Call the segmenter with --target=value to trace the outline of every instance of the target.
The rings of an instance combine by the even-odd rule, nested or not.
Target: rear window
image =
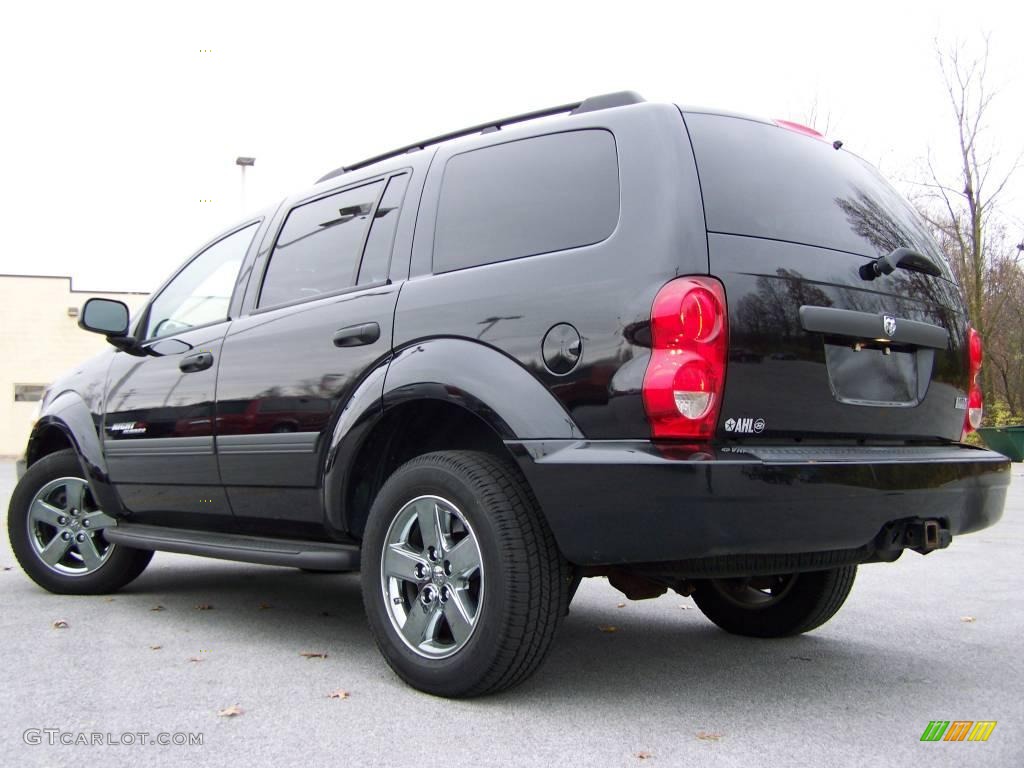
[[[768,238],[829,248],[872,257],[887,254],[899,246],[914,247],[945,266],[944,258],[917,213],[869,164],[847,150],[835,150],[832,144],[772,125],[744,119],[710,114],[686,113],[685,118],[697,161],[708,231]]]
[[[510,142],[454,155],[446,165],[440,195],[434,246],[434,272],[445,272],[489,263],[594,244],[607,238],[618,224],[619,192],[616,146],[611,133],[603,130],[585,130],[553,134]]]

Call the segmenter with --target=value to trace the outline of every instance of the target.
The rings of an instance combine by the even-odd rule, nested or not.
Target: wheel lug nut
[[[87,519],[83,519],[81,523],[83,527],[88,528],[90,525],[90,521]]]
[[[61,533],[61,538],[66,541],[70,540],[71,536],[70,532],[65,531]]]
[[[62,526],[67,525],[68,521],[67,517],[61,516],[58,519],[58,524]]]
[[[445,560],[444,565],[444,572],[446,576],[452,576],[452,567],[450,561]]]
[[[437,553],[434,547],[430,546],[428,549],[428,558],[432,561],[437,561]]]
[[[72,508],[70,512],[71,516],[73,516],[74,517],[78,515],[78,510],[74,508]]]
[[[85,538],[85,534],[81,533],[79,533],[76,538],[78,542],[84,542]]]

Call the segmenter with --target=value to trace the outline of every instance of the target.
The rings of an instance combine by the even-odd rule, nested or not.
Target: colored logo
[[[987,741],[998,721],[930,721],[919,741]]]

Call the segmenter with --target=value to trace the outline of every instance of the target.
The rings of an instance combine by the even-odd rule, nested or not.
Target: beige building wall
[[[0,275],[0,456],[19,456],[24,450],[34,414],[39,403],[35,401],[15,402],[15,385],[48,385],[65,372],[109,346],[103,336],[78,329],[76,314],[89,297],[103,297],[117,299],[126,303],[134,315],[148,297],[140,293],[104,293],[73,290],[70,277]]]

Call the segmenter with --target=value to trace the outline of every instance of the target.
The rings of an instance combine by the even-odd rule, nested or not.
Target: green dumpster
[[[1024,425],[996,427],[979,428],[977,432],[988,448],[1001,453],[1016,462],[1024,461]]]

